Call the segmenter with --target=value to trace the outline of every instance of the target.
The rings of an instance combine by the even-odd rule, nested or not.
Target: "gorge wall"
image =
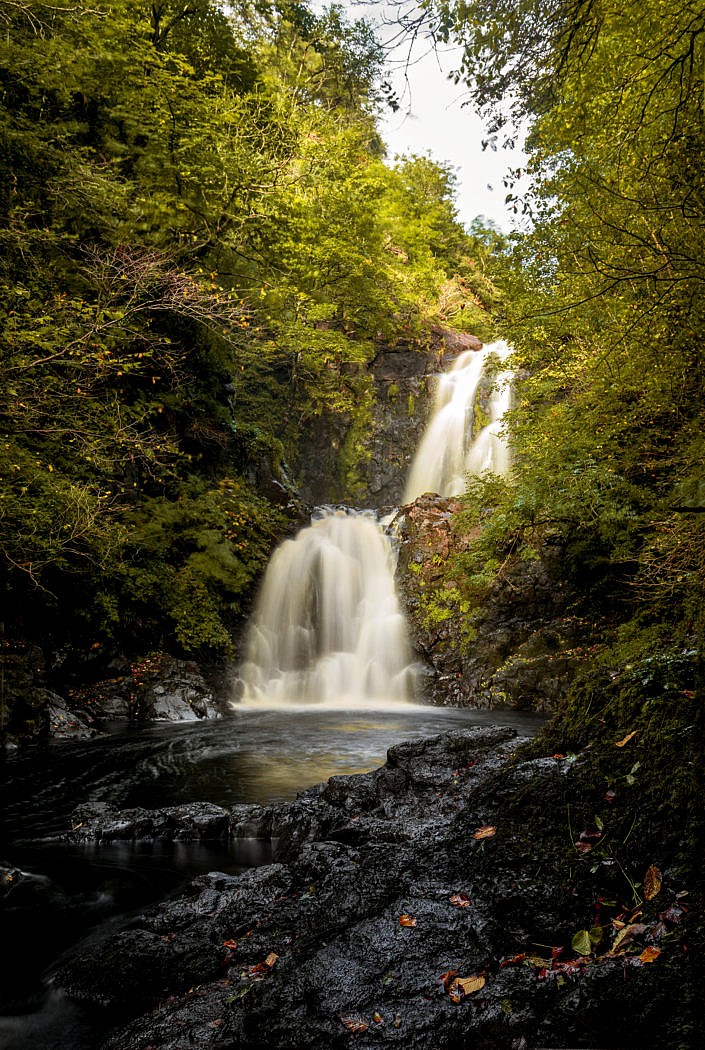
[[[436,326],[421,335],[398,340],[394,345],[380,344],[373,359],[362,371],[366,373],[368,397],[365,404],[361,403],[359,416],[322,415],[313,420],[308,428],[292,471],[302,498],[311,505],[342,502],[356,508],[384,509],[398,506],[401,501],[408,469],[427,421],[433,394],[433,377],[446,369],[453,359],[466,350],[479,350],[483,344],[476,336]],[[347,383],[344,364],[340,376],[341,385]]]

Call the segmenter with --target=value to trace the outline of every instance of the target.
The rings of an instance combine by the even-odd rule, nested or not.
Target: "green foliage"
[[[313,419],[338,416],[350,424],[339,462],[342,489],[352,492],[363,457],[374,391],[363,370],[380,338],[417,332],[440,317],[437,299],[453,283],[452,324],[464,324],[470,315],[488,327],[499,303],[483,272],[489,253],[481,237],[466,235],[455,218],[451,172],[426,158],[409,158],[387,167],[374,121],[381,104],[394,103],[382,76],[382,52],[365,20],[348,22],[337,5],[318,15],[300,3],[242,4],[227,10],[206,0],[117,1],[55,8],[42,0],[0,1],[0,479],[0,546],[3,593],[25,629],[58,643],[100,637],[129,649],[175,646],[186,652],[222,654],[285,517],[258,494],[257,485],[277,477]]]
[[[488,3],[440,3],[427,9],[441,36],[455,35],[466,47],[461,74],[489,120],[488,141],[513,137],[519,124],[528,129],[527,192],[510,185],[508,203],[529,219],[524,233],[514,235],[512,253],[495,253],[493,276],[504,292],[504,333],[515,346],[513,365],[520,378],[508,427],[515,457],[512,484],[482,524],[482,537],[472,543],[465,566],[472,586],[500,569],[507,554],[535,548],[541,537],[559,537],[568,571],[587,590],[599,579],[628,595],[631,612],[645,624],[660,620],[667,635],[678,622],[683,633],[704,631],[702,612],[705,583],[705,524],[700,489],[704,444],[703,351],[705,327],[701,290],[705,274],[705,163],[703,114],[705,17],[700,4],[667,5],[660,0],[582,3],[494,0]]]

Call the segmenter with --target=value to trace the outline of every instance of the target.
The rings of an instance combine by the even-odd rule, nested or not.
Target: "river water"
[[[260,803],[294,798],[297,792],[332,775],[368,771],[383,763],[388,747],[402,740],[475,725],[506,724],[532,735],[542,722],[538,717],[515,712],[479,712],[391,702],[384,705],[365,704],[281,705],[254,704],[237,706],[232,717],[219,721],[117,729],[108,736],[85,742],[63,742],[35,748],[6,761],[0,772],[0,860],[38,876],[35,886],[5,898],[2,937],[3,958],[11,964],[0,986],[0,1046],[5,1050],[87,1050],[98,1045],[99,1027],[85,1010],[58,997],[45,980],[60,957],[82,940],[119,924],[140,908],[178,891],[191,876],[210,870],[233,872],[270,860],[268,843],[249,841],[205,846],[191,843],[155,844],[72,845],[61,841],[76,805],[97,802],[151,808],[203,800],[225,806],[241,802]]]

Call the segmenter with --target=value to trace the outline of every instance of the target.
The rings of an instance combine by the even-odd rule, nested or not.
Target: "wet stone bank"
[[[385,766],[371,773],[337,777],[302,793],[295,802],[264,806],[186,806],[157,811],[83,808],[73,820],[73,838],[92,842],[157,838],[220,840],[247,835],[271,840],[274,862],[237,875],[214,872],[195,878],[182,895],[147,911],[64,962],[53,979],[64,994],[95,1007],[117,1026],[104,1045],[112,1050],[179,1050],[190,1046],[229,1048],[329,1048],[391,1044],[407,1048],[678,1047],[695,1033],[687,947],[688,890],[677,867],[668,868],[667,845],[644,833],[611,857],[600,849],[594,818],[605,788],[596,778],[594,753],[524,759],[514,730],[494,727],[449,732],[391,747]],[[633,894],[647,869],[652,868],[650,893]],[[610,817],[618,827],[620,798],[616,794]]]

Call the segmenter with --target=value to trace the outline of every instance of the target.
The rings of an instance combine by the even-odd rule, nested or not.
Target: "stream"
[[[484,712],[391,702],[383,705],[241,705],[231,718],[220,721],[151,726],[140,729],[115,728],[108,736],[85,742],[65,742],[35,747],[3,763],[0,780],[0,860],[37,877],[6,897],[3,921],[3,956],[10,964],[0,1004],[0,1047],[9,1050],[40,1046],[44,1050],[86,1050],[97,1045],[100,1022],[53,991],[46,978],[62,955],[84,940],[124,923],[136,910],[178,892],[191,876],[211,870],[234,872],[270,861],[269,843],[246,840],[226,844],[164,843],[81,845],[61,841],[72,812],[79,804],[103,802],[122,807],[140,806],[151,808],[203,800],[221,805],[289,800],[306,787],[334,775],[368,771],[383,763],[388,746],[415,736],[430,736],[454,728],[493,724],[511,725],[523,734],[534,734],[543,719],[516,711]]]

